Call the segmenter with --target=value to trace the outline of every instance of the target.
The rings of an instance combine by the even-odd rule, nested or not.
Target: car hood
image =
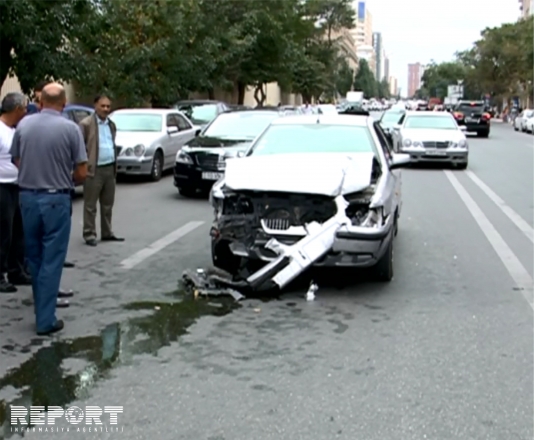
[[[219,154],[228,157],[235,157],[238,153],[247,151],[252,143],[252,140],[231,140],[202,136],[198,136],[190,141],[184,148],[183,151],[189,153],[206,153]]]
[[[160,136],[160,132],[137,132],[117,131],[116,136],[115,143],[116,145],[124,148],[133,147],[140,144],[145,145],[143,146],[148,147]]]
[[[298,193],[324,195],[334,197],[341,194],[348,194],[360,191],[370,186],[374,157],[374,153],[314,153],[304,154],[288,154],[257,156],[231,159],[227,161],[225,176],[225,186],[236,191],[242,190]]]
[[[463,139],[465,139],[465,135],[459,130],[450,130],[428,129],[403,129],[402,134],[403,138],[412,140],[413,141],[450,141],[457,142]]]

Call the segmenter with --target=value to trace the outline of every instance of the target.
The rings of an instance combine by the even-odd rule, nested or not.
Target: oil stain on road
[[[224,316],[240,306],[232,300],[220,299],[211,300],[186,298],[178,302],[140,302],[128,304],[125,309],[137,312],[149,312],[120,323],[115,323],[107,326],[97,335],[68,340],[60,340],[37,350],[33,356],[17,368],[10,371],[0,379],[0,394],[8,388],[16,390],[16,397],[0,400],[0,426],[6,435],[9,430],[9,405],[19,405],[27,407],[34,405],[48,406],[53,405],[65,406],[72,401],[85,398],[93,385],[100,380],[105,379],[114,367],[131,363],[136,355],[148,354],[157,355],[159,349],[177,341],[195,321],[204,316]],[[78,365],[74,372],[68,365]]]

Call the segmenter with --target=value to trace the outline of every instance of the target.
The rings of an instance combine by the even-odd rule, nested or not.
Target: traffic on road
[[[151,182],[140,177],[117,185],[113,227],[128,239],[118,245],[87,248],[82,241],[82,200],[74,200],[70,256],[77,268],[64,272],[64,280],[77,290],[69,308],[60,312],[69,334],[57,339],[35,339],[31,330],[33,317],[30,295],[3,295],[0,299],[2,354],[0,377],[1,421],[9,439],[8,405],[28,405],[37,400],[78,407],[105,402],[124,404],[122,422],[133,438],[142,437],[146,423],[164,426],[169,414],[151,407],[166,408],[176,415],[181,438],[245,438],[243,420],[257,438],[334,438],[398,438],[397,433],[416,431],[430,438],[530,438],[532,434],[532,388],[533,170],[534,148],[531,141],[506,124],[494,122],[488,139],[464,134],[450,113],[400,112],[399,124],[380,127],[387,114],[355,115],[289,115],[270,110],[242,110],[218,115],[226,124],[213,123],[175,152],[174,170]],[[246,299],[238,303],[230,296],[197,296],[179,283],[183,270],[203,271],[214,264],[238,277],[251,276],[282,256],[297,260],[288,250],[295,247],[317,261],[279,266],[262,278],[284,288],[273,291],[249,290]],[[414,165],[409,159],[428,145],[432,141],[432,151],[450,150],[469,158],[469,167],[452,167],[438,159]],[[217,157],[213,170],[202,160],[190,186],[183,186],[182,169],[200,155]],[[140,116],[160,136],[162,115],[140,111]],[[221,179],[202,180],[204,167]],[[359,138],[357,151],[342,139]],[[250,231],[259,227],[263,232],[252,241]],[[129,124],[117,118],[118,132]],[[303,237],[315,238],[301,247]],[[314,296],[305,295],[314,284]]]

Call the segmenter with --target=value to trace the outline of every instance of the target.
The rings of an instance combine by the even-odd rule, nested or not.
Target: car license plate
[[[467,123],[478,123],[479,121],[478,119],[474,118],[466,118],[465,121]]]
[[[220,179],[223,175],[222,173],[208,172],[203,172],[202,175],[202,179],[205,180],[211,180],[215,181]]]
[[[438,156],[446,156],[447,154],[447,152],[442,150],[430,150],[426,152],[427,155]]]

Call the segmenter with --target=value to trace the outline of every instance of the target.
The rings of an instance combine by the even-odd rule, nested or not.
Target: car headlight
[[[146,150],[144,145],[140,144],[138,144],[133,148],[133,152],[136,157],[140,157],[143,156]]]
[[[412,141],[409,139],[404,139],[403,144],[404,147],[410,147],[412,145]]]
[[[383,206],[369,209],[368,215],[362,223],[361,226],[365,227],[376,228],[383,227],[386,217]]]
[[[189,155],[182,150],[178,152],[176,156],[176,162],[178,163],[189,164],[193,164],[193,161],[190,155]]]
[[[464,139],[463,139],[459,141],[457,145],[459,149],[460,148],[464,148],[463,149],[467,148],[467,141]]]

